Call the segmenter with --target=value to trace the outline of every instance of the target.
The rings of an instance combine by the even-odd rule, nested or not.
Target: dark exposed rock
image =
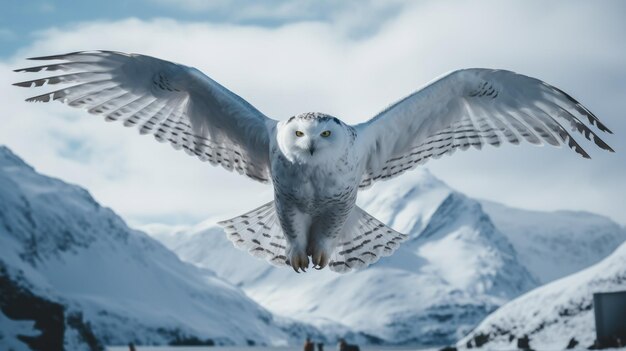
[[[28,345],[33,350],[62,350],[64,338],[64,309],[62,305],[35,295],[19,283],[11,278],[7,271],[6,267],[0,261],[0,308],[2,312],[7,317],[13,320],[23,320],[34,321],[34,328],[40,331],[40,334],[36,336],[27,336],[19,335],[18,338]]]
[[[95,335],[89,323],[84,321],[82,314],[83,313],[77,312],[71,313],[66,317],[66,322],[68,326],[76,330],[78,334],[81,338],[84,343],[92,350],[104,351],[104,348]]]
[[[517,339],[517,345],[518,349],[525,350],[532,350],[530,347],[530,338],[527,336],[529,335],[525,335],[520,338]]]
[[[569,342],[566,348],[568,349],[572,349],[576,347],[579,343],[574,337],[572,337]]]

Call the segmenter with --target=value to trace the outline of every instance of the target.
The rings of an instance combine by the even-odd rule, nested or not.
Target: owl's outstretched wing
[[[269,182],[269,134],[276,122],[268,118],[244,100],[194,68],[143,55],[104,51],[89,51],[52,56],[31,58],[34,60],[63,60],[45,65],[15,70],[17,72],[53,72],[53,75],[13,84],[22,87],[39,87],[44,85],[73,84],[57,90],[33,97],[26,100],[44,102],[58,100],[73,107],[86,108],[90,113],[104,116],[107,121],[123,121],[124,126],[138,126],[140,134],[153,134],[158,141],[169,142],[177,149],[183,149],[189,154],[215,165],[220,165],[229,170],[235,170],[261,182]]]
[[[381,179],[387,179],[403,173],[433,158],[474,147],[479,149],[485,144],[499,146],[504,140],[517,145],[523,138],[532,144],[540,145],[544,142],[554,146],[565,144],[585,158],[590,157],[566,130],[567,126],[583,135],[604,150],[614,151],[580,119],[585,119],[603,132],[612,133],[598,118],[569,95],[559,89],[537,79],[503,70],[479,69],[466,69],[450,73],[391,106],[367,122],[355,126],[358,141],[366,167],[359,187],[364,188]]]

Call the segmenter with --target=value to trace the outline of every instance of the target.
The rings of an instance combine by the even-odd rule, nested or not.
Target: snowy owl
[[[16,83],[17,87],[30,87],[72,83],[60,89],[25,100],[45,102],[57,100],[105,117],[107,121],[123,121],[124,126],[137,126],[141,134],[153,134],[158,141],[167,142],[191,155],[274,187],[274,201],[240,216],[220,223],[234,245],[277,265],[290,265],[297,272],[306,270],[311,265],[319,270],[327,266],[333,271],[345,272],[366,266],[393,252],[407,236],[388,227],[355,205],[358,191],[380,180],[390,179],[434,158],[472,147],[479,149],[486,144],[497,146],[506,141],[516,145],[525,140],[532,144],[566,145],[585,158],[589,156],[565,128],[580,133],[604,150],[613,151],[583,120],[603,132],[612,133],[595,115],[563,91],[540,80],[508,71],[489,69],[463,69],[449,73],[387,108],[368,121],[357,125],[349,125],[337,118],[323,113],[304,113],[279,121],[267,117],[246,101],[194,68],[143,55],[104,51],[91,51],[32,58],[53,63],[21,69],[15,72],[53,72],[52,76]]]

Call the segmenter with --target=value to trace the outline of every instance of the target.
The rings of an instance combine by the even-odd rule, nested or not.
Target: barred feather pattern
[[[356,224],[344,226],[348,232],[344,233],[332,254],[329,264],[330,269],[340,273],[344,273],[356,269],[363,268],[378,261],[382,257],[389,256],[397,249],[402,242],[408,239],[407,235],[398,232],[387,226],[358,207],[355,207]]]
[[[15,70],[18,72],[53,72],[57,74],[13,84],[22,87],[38,87],[62,84],[75,84],[30,98],[25,101],[36,102],[61,101],[72,107],[87,109],[89,113],[103,116],[106,121],[121,121],[125,127],[137,127],[141,134],[151,134],[160,142],[168,142],[176,149],[215,165],[219,165],[230,171],[234,170],[260,182],[269,182],[268,136],[265,123],[269,120],[244,101],[206,77],[197,76],[187,67],[147,56],[104,51],[78,52],[62,55],[32,58],[36,60],[63,60],[67,62],[44,65]],[[192,99],[207,101],[203,94],[212,97],[219,102],[226,101],[229,106],[211,106],[206,110],[233,111],[247,118],[246,122],[258,128],[255,138],[250,139],[236,134],[240,131],[227,133],[228,128],[212,121],[210,116],[204,119],[213,130],[198,131],[193,125],[190,107]],[[242,145],[241,140],[257,140],[260,134],[265,140],[253,145]],[[232,121],[222,118],[219,122],[227,122],[238,127],[242,121]]]
[[[358,132],[375,141],[377,146],[387,140],[408,140],[395,148],[379,166],[367,167],[359,186],[365,189],[378,180],[384,180],[401,174],[432,159],[453,154],[456,150],[481,149],[483,145],[499,146],[504,142],[519,144],[522,139],[534,145],[548,144],[554,146],[566,145],[584,158],[591,157],[566,129],[567,126],[604,150],[614,152],[594,131],[580,119],[586,119],[588,123],[603,132],[612,133],[596,116],[565,92],[542,81],[507,71],[479,69],[471,69],[454,72],[395,104],[366,123],[356,126]],[[375,150],[365,158],[385,157],[382,151]],[[393,134],[414,131],[414,138]],[[390,128],[389,123],[403,123],[403,128]]]
[[[283,233],[276,214],[274,203],[273,201],[264,205],[245,214],[232,219],[217,223],[224,228],[228,239],[232,241],[235,247],[247,251],[254,256],[266,260],[272,264],[278,266],[283,266],[288,265],[288,259],[285,253],[287,246],[287,242]]]

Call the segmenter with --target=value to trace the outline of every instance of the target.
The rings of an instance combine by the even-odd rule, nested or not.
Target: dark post
[[[621,292],[597,293],[593,294],[594,302],[594,309],[596,326],[597,344],[600,348],[615,347],[620,347],[624,345],[626,340],[626,291]]]

